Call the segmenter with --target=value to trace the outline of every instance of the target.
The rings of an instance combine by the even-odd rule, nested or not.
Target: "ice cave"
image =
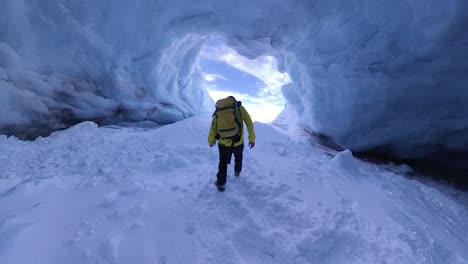
[[[456,184],[454,178],[468,181],[468,1],[462,0],[139,0],[2,0],[0,7],[0,264],[46,263],[51,264],[273,264],[378,264],[468,264],[468,185]],[[285,97],[277,118],[271,122],[252,122],[248,113],[255,107],[228,99],[226,125],[218,129],[218,123],[203,60],[208,56],[218,58],[208,47],[215,40],[247,60],[266,60],[275,68],[275,93]]]
[[[222,36],[231,48],[249,59],[264,55],[274,56],[279,62],[279,71],[289,73],[292,83],[281,88],[288,105],[280,116],[289,123],[291,134],[301,129],[307,129],[326,136],[339,145],[357,152],[374,151],[401,158],[437,160],[454,159],[463,162],[468,155],[468,2],[461,0],[407,0],[385,1],[381,0],[329,1],[274,0],[264,1],[168,1],[146,0],[132,1],[88,0],[30,1],[4,0],[0,12],[0,133],[24,138],[34,138],[87,120],[110,123],[118,121],[153,121],[159,124],[168,124],[206,111],[214,105],[207,94],[197,61],[201,47],[213,35]]]

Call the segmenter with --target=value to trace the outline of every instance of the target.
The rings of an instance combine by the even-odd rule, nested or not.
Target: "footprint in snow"
[[[16,220],[14,215],[8,215],[6,216],[0,216],[0,250],[4,248],[9,246],[14,240],[16,236],[20,235],[21,232],[26,228],[34,224],[33,222],[24,222]]]
[[[249,228],[245,227],[238,230],[233,236],[232,242],[235,248],[240,254],[241,258],[247,263],[270,263],[274,262],[277,252],[275,252],[277,247],[276,247],[274,238],[262,236],[259,232],[259,228]]]
[[[196,232],[195,222],[194,224],[193,222],[186,225],[185,230],[184,230],[187,235],[190,236],[194,235]]]
[[[158,261],[158,264],[167,264],[167,258],[165,256],[161,256]]]

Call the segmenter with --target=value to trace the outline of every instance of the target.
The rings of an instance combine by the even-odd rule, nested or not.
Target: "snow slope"
[[[165,124],[205,112],[211,106],[198,65],[199,50],[213,34],[226,39],[227,44],[249,58],[265,55],[276,56],[280,70],[288,72],[294,84],[282,88],[288,104],[286,115],[294,122],[290,126],[301,126],[327,135],[344,147],[357,151],[378,149],[400,157],[442,159],[450,155],[468,157],[468,132],[468,93],[466,87],[468,80],[468,2],[464,0],[352,0],[260,0],[256,1],[244,0],[227,1],[201,0],[196,2],[184,0],[161,1],[83,0],[32,1],[3,0],[0,15],[0,133],[22,135],[39,134],[85,120],[138,121],[149,120]]]
[[[213,184],[217,166],[217,150],[208,148],[206,141],[210,116],[199,116],[153,130],[111,127],[99,129],[94,123],[85,122],[46,138],[26,142],[0,136],[0,263],[16,264],[35,263],[156,263],[160,264],[179,263],[400,263],[468,263],[468,211],[466,194],[436,183],[422,183],[391,171],[408,172],[407,167],[368,164],[354,158],[349,150],[338,153],[313,144],[292,142],[281,130],[256,122],[257,144],[253,150],[246,149],[244,170],[239,178],[233,177],[230,167],[226,193],[219,193]]]

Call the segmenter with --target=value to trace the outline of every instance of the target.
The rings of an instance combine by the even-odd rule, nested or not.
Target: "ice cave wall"
[[[0,127],[3,133],[24,134],[43,129],[56,129],[80,120],[151,120],[163,123],[178,120],[205,111],[212,106],[203,85],[203,79],[197,67],[197,54],[209,36],[216,34],[226,39],[227,43],[245,56],[271,55],[277,57],[281,70],[289,73],[294,83],[283,88],[288,106],[283,116],[293,121],[290,126],[306,128],[325,134],[344,147],[357,151],[377,149],[408,158],[424,158],[452,154],[468,154],[468,2],[461,0],[353,0],[320,0],[216,1],[212,0],[192,1],[175,0],[171,1],[145,0],[132,1],[94,0],[28,1],[4,0],[0,15],[0,104],[3,109],[0,115]]]

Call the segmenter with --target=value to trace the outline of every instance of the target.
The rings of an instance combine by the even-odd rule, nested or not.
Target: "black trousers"
[[[232,154],[234,154],[235,161],[234,170],[236,172],[241,172],[242,168],[242,164],[244,144],[237,146],[224,146],[218,143],[219,153],[219,163],[217,176],[217,180],[219,185],[223,185],[226,183],[227,173],[227,165],[230,164]]]

